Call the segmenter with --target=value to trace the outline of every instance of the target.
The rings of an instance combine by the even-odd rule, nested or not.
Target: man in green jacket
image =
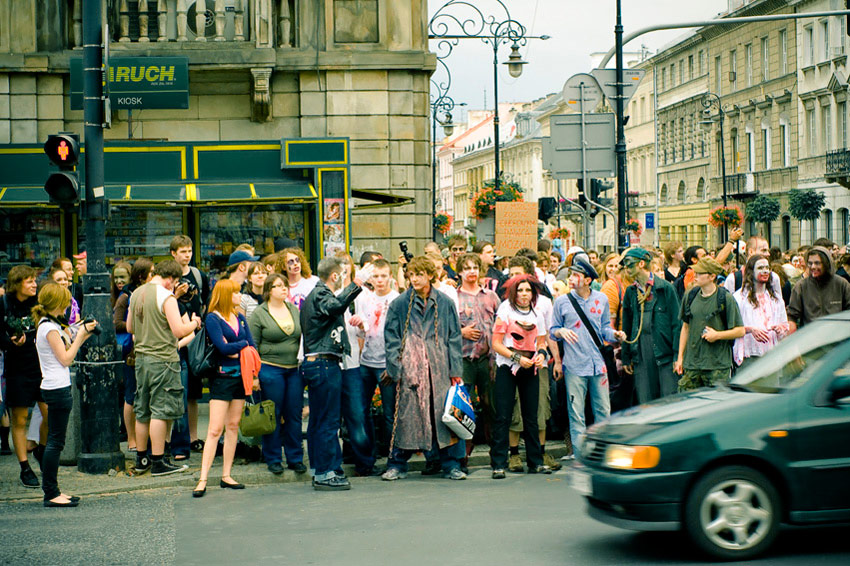
[[[622,362],[626,372],[635,376],[635,385],[639,404],[678,392],[678,377],[673,372],[673,362],[678,350],[681,326],[678,296],[673,286],[662,278],[654,276],[648,269],[652,256],[649,251],[638,247],[627,250],[622,261],[623,268],[632,284],[626,289],[623,300],[622,329],[629,336],[622,346]]]

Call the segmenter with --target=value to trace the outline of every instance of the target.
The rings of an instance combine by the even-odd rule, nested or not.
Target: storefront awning
[[[413,197],[404,197],[382,192],[351,188],[351,197],[355,200],[353,208],[357,209],[378,208],[385,208],[401,206],[413,203]]]

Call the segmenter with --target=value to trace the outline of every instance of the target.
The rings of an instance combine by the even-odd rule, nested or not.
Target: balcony
[[[746,198],[750,198],[756,196],[758,192],[756,185],[756,176],[752,173],[740,173],[738,174],[727,175],[726,182],[727,196],[736,199],[742,200]]]
[[[850,188],[850,150],[846,149],[828,151],[826,158],[826,169],[825,178],[828,183],[837,183],[847,188]]]

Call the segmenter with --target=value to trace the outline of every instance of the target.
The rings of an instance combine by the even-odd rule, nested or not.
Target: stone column
[[[291,47],[290,37],[291,35],[291,15],[289,3],[289,0],[280,0],[279,23],[279,36],[278,47]]]
[[[188,21],[186,0],[177,0],[176,8],[177,14],[177,41],[187,41],[187,21]]]
[[[197,34],[195,40],[199,42],[206,42],[206,38],[204,32],[206,24],[206,0],[196,0],[195,5],[196,10],[195,23]]]

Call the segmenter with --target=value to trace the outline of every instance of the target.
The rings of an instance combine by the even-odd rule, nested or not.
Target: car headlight
[[[606,450],[604,462],[605,466],[618,469],[649,469],[657,466],[660,460],[660,451],[657,447],[652,446],[609,445]]]

